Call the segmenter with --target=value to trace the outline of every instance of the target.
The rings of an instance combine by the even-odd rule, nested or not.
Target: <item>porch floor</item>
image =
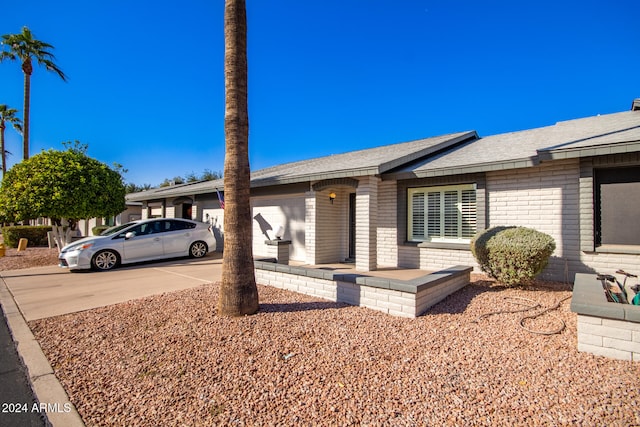
[[[332,271],[343,274],[359,274],[367,276],[401,280],[411,280],[432,273],[433,271],[417,269],[390,267],[380,267],[379,269],[371,271],[364,271],[356,270],[354,263],[335,263],[312,265],[297,261],[290,261],[289,265],[293,266],[317,269],[322,270]]]

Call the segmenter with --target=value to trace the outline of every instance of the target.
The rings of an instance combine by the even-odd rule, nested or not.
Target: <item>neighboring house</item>
[[[115,216],[104,218],[92,218],[79,220],[75,227],[79,236],[91,236],[93,227],[106,225],[109,226],[120,225],[132,221],[142,219],[142,203],[134,201],[126,200],[126,206],[124,211]],[[49,218],[39,218],[36,220],[30,221],[32,225],[51,225],[52,223]]]
[[[80,220],[77,225],[77,229],[82,236],[92,236],[92,229],[97,226],[111,226],[124,224],[131,221],[142,219],[142,203],[127,200],[125,210],[119,214],[115,216],[107,218],[93,218],[86,220]]]
[[[458,264],[476,265],[469,249],[469,241],[476,232],[493,226],[514,225],[531,227],[554,236],[557,248],[543,277],[572,282],[575,272],[612,271],[621,268],[640,274],[640,229],[636,218],[640,208],[640,100],[635,100],[630,111],[562,122],[546,127],[480,138],[475,130],[291,163],[255,171],[252,175],[253,247],[255,257],[267,254],[265,241],[280,224],[285,228],[284,239],[292,241],[290,258],[310,265],[354,260],[357,270],[367,271],[385,267],[403,267],[435,270]],[[223,190],[223,179],[166,187],[128,195],[128,200],[142,202],[142,216],[187,217],[213,223],[220,237],[223,233],[223,213],[215,189]]]

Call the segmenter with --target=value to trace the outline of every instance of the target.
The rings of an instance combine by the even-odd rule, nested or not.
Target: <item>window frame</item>
[[[620,166],[616,167],[602,167],[594,168],[593,172],[594,210],[594,242],[596,247],[640,247],[640,242],[610,241],[621,237],[615,234],[612,239],[605,234],[605,230],[610,227],[612,222],[623,224],[633,224],[635,220],[634,213],[626,213],[631,217],[627,218],[611,218],[609,206],[604,207],[603,195],[604,191],[603,187],[610,185],[627,184],[633,184],[635,188],[635,193],[637,197],[637,186],[640,185],[640,166]],[[616,210],[622,211],[629,206],[622,206],[622,199],[615,203],[613,207]],[[608,189],[607,193],[610,194],[612,191]],[[637,234],[633,236],[637,238]]]
[[[469,183],[465,184],[445,185],[438,185],[407,188],[407,232],[406,237],[408,242],[421,243],[469,244],[477,229],[479,219],[478,210],[478,187],[477,183]],[[446,227],[452,223],[446,221],[447,209],[451,204],[447,204],[445,200],[448,192],[449,195],[454,191],[457,193],[456,202],[457,220],[455,237],[450,236],[446,236]],[[472,231],[467,238],[464,233],[463,192],[473,190],[474,198],[473,203],[474,207],[473,220],[469,227]],[[423,194],[423,213],[424,219],[422,227],[424,228],[423,237],[414,234],[414,195]],[[433,224],[430,224],[429,216],[433,214],[433,211],[429,212],[429,195],[439,193],[437,207],[438,211],[438,221],[436,225],[439,229],[439,236],[430,235],[430,229],[433,230]]]

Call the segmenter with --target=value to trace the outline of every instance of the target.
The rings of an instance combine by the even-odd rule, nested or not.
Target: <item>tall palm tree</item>
[[[31,76],[33,72],[33,60],[42,65],[49,71],[55,72],[64,81],[66,81],[66,77],[62,70],[54,63],[55,56],[49,51],[55,47],[47,43],[35,39],[29,28],[25,26],[19,34],[4,34],[0,43],[9,49],[0,52],[0,61],[7,60],[17,60],[21,62],[21,66],[24,74],[24,111],[23,122],[24,126],[23,137],[23,159],[29,158],[30,99],[31,85]]]
[[[247,97],[248,78],[246,45],[247,41],[246,8],[244,0],[226,0],[224,24],[225,38],[225,138],[226,145],[224,169],[224,193],[225,198],[224,219],[225,236],[221,283],[218,304],[218,314],[228,316],[241,316],[257,312],[259,307],[258,294],[255,278],[252,248],[252,223],[250,203],[250,172],[248,150],[248,131],[249,127]]]
[[[2,177],[6,172],[6,154],[11,154],[6,150],[5,139],[4,134],[5,136],[6,123],[10,123],[19,133],[23,133],[22,132],[21,120],[17,117],[16,118],[17,109],[10,108],[4,104],[0,104],[0,160],[2,164]]]

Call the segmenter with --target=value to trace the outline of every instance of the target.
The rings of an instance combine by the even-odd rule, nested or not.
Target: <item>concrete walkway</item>
[[[0,272],[0,276],[12,294],[26,320],[29,321],[101,307],[158,294],[191,288],[201,284],[219,281],[221,276],[222,258],[220,253],[210,253],[207,257],[198,260],[184,259],[127,266],[106,272],[79,272],[73,273],[55,266]]]
[[[68,427],[84,426],[81,418],[73,406],[28,326],[27,321],[77,312],[168,292],[190,288],[220,280],[222,259],[220,254],[213,253],[200,260],[183,259],[130,266],[107,272],[73,273],[55,266],[0,272],[0,301],[10,333],[0,337],[3,341],[0,345],[10,349],[12,337],[17,348],[17,352],[27,369],[28,377],[37,400],[52,425]],[[0,372],[19,372],[22,368],[18,359],[3,359],[0,363]],[[2,403],[23,403],[32,408],[28,395],[17,394],[5,397]]]

